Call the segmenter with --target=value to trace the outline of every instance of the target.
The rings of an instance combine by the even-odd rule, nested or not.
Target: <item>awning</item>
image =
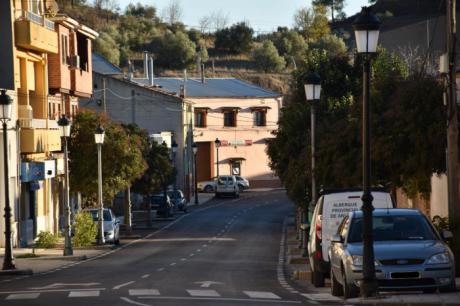
[[[239,107],[221,107],[222,112],[229,111],[238,111],[242,109]]]
[[[228,162],[229,163],[237,161],[246,161],[246,158],[242,157],[232,157],[225,159],[220,162],[224,163]]]
[[[266,110],[271,109],[271,107],[267,106],[252,106],[254,107],[250,107],[251,112],[258,111],[268,111]]]

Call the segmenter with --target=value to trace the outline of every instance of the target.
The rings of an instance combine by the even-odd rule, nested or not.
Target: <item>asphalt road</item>
[[[0,282],[0,305],[156,305],[308,305],[309,301],[288,287],[280,272],[280,242],[282,238],[283,224],[293,208],[282,191],[244,193],[239,199],[224,199],[214,200],[186,215],[178,215],[177,219],[158,231],[144,238],[127,244],[109,254],[92,260],[80,262],[71,267],[43,275],[37,275],[7,282]]]

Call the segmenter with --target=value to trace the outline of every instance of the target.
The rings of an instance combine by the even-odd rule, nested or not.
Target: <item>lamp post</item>
[[[198,197],[197,180],[197,156],[198,148],[196,143],[194,142],[192,145],[193,155],[194,153],[194,183],[195,201],[195,205],[198,205],[199,203]]]
[[[101,151],[102,145],[104,142],[105,131],[102,126],[98,126],[95,131],[95,143],[97,144],[98,160],[98,203],[99,207],[98,222],[98,244],[102,246],[105,242],[103,222],[103,210],[104,210],[103,206],[102,183],[102,168]]]
[[[11,270],[16,269],[14,261],[13,252],[11,232],[11,211],[9,193],[8,151],[7,128],[7,122],[11,120],[12,113],[13,101],[11,97],[7,95],[5,90],[1,90],[0,101],[0,121],[2,122],[3,130],[3,147],[4,167],[5,201],[4,215],[5,219],[5,250],[3,266],[3,270]]]
[[[176,167],[176,156],[178,147],[178,143],[177,145],[176,141],[173,141],[172,146],[171,144],[172,151],[173,165],[175,169]],[[177,188],[177,175],[175,175],[174,180],[174,189],[176,192]]]
[[[319,75],[315,72],[311,72],[306,79],[305,90],[306,100],[311,103],[311,172],[311,201],[307,212],[304,213],[304,221],[308,221],[308,223],[311,223],[311,218],[316,202],[317,197],[316,180],[315,169],[316,171],[316,131],[316,102],[320,100],[321,86],[321,80]],[[303,229],[303,243],[302,250],[303,248],[302,256],[305,257],[307,256],[307,234],[306,232],[307,228],[304,224]]]
[[[373,243],[373,226],[372,213],[374,209],[372,204],[373,198],[370,186],[371,173],[370,154],[370,110],[369,106],[370,86],[370,78],[371,56],[376,53],[379,34],[379,29],[381,23],[377,16],[372,13],[369,7],[363,7],[362,11],[353,24],[357,47],[357,52],[362,55],[364,60],[363,69],[363,132],[362,137],[363,141],[362,145],[363,175],[363,193],[362,198],[363,204],[362,208],[363,214],[363,279],[361,285],[361,295],[365,297],[375,296],[377,289],[377,284],[375,276],[374,254]]]
[[[216,174],[217,172],[217,177],[219,177],[219,149],[221,145],[221,142],[217,137],[215,141],[214,141],[216,149],[216,158],[217,162],[216,163],[217,169]]]
[[[58,122],[60,128],[61,138],[63,143],[64,151],[64,190],[64,208],[65,222],[65,226],[64,239],[65,237],[64,251],[63,255],[68,256],[73,255],[72,243],[71,238],[71,228],[70,226],[71,222],[70,218],[71,214],[70,215],[69,184],[68,157],[68,147],[67,138],[70,137],[71,123],[65,115],[62,115]]]

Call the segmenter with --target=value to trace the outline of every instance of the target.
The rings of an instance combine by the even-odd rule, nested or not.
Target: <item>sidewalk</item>
[[[310,269],[307,258],[302,258],[300,254],[299,243],[296,239],[296,234],[293,225],[293,220],[289,219],[287,227],[285,241],[285,250],[287,260],[285,264],[285,272],[288,279],[293,283],[295,288],[299,291],[301,295],[314,302],[331,302],[351,304],[381,305],[388,304],[402,305],[415,304],[446,305],[460,305],[460,278],[456,278],[457,288],[457,292],[449,293],[441,293],[427,294],[415,291],[395,292],[380,292],[378,296],[374,298],[356,298],[344,300],[343,298],[332,296],[330,292],[330,280],[326,279],[325,287],[321,288],[314,287],[310,282]]]

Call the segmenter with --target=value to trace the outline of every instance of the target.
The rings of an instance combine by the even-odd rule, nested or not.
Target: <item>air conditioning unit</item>
[[[72,55],[68,57],[68,63],[71,69],[79,69],[80,67],[80,57],[77,55]]]

